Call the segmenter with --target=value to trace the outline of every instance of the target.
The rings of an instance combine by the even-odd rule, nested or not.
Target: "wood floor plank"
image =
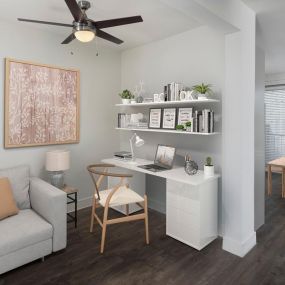
[[[244,258],[240,258],[222,250],[222,239],[217,239],[200,252],[165,235],[165,215],[149,210],[150,245],[145,245],[144,221],[135,221],[130,223],[110,225],[107,229],[106,244],[104,255],[99,254],[101,234],[101,228],[95,223],[93,233],[89,232],[91,208],[80,210],[78,216],[78,229],[74,228],[72,224],[68,224],[68,245],[66,249],[58,253],[46,257],[45,262],[36,261],[9,272],[0,276],[0,285],[29,285],[33,284],[40,285],[123,285],[155,284],[180,285],[215,285],[246,284],[250,285],[275,284],[285,284],[285,199],[281,199],[281,176],[273,173],[273,191],[272,196],[266,198],[266,222],[257,233],[257,246]],[[120,216],[115,211],[111,211],[110,216],[115,217]]]

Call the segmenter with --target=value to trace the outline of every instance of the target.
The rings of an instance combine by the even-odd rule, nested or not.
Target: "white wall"
[[[264,224],[265,218],[265,132],[264,103],[265,69],[265,56],[264,52],[260,47],[256,47],[256,83],[255,106],[255,194],[254,198],[255,202],[255,230],[257,230],[260,226]]]
[[[207,27],[199,27],[199,28],[136,48],[122,52],[122,70],[121,74],[122,78],[121,88],[134,90],[134,86],[138,84],[141,79],[145,82],[148,97],[158,92],[163,92],[163,86],[168,83],[175,81],[180,82],[190,87],[195,84],[203,82],[213,84],[217,97],[220,98],[224,80],[224,36]],[[146,133],[141,133],[146,145],[136,150],[138,156],[153,160],[155,153],[156,147],[158,143],[173,145],[177,148],[178,157],[176,163],[182,165],[185,153],[189,152],[197,163],[202,168],[205,157],[209,155],[213,157],[217,171],[221,172],[221,136],[206,137],[192,136],[182,136],[170,134]],[[165,187],[153,177],[148,177],[147,181],[148,197],[150,206],[160,211],[165,212]],[[129,149],[128,140],[132,133],[121,132],[121,149]],[[216,112],[218,118],[221,113],[221,104],[211,105]],[[221,130],[221,122],[217,124],[217,131]],[[137,112],[139,109],[132,109],[131,112]],[[142,110],[148,114],[148,108]],[[130,111],[126,108],[126,112]]]
[[[44,176],[44,155],[47,150],[58,148],[65,148],[71,150],[71,169],[67,171],[66,178],[67,183],[76,187],[80,190],[79,194],[80,204],[82,206],[89,202],[86,198],[91,196],[92,185],[91,180],[86,170],[86,166],[91,163],[97,162],[104,157],[109,157],[114,149],[118,148],[117,134],[114,130],[114,125],[117,117],[113,103],[120,88],[120,54],[116,52],[106,49],[102,50],[99,56],[96,58],[96,51],[93,44],[80,44],[75,41],[71,44],[66,46],[60,44],[63,39],[62,36],[47,33],[37,29],[31,25],[17,24],[9,24],[5,22],[0,24],[1,41],[0,54],[2,65],[0,69],[1,86],[4,87],[4,58],[6,57],[54,65],[79,69],[81,77],[81,88],[80,143],[71,145],[42,147],[34,147],[14,149],[3,149],[3,143],[0,152],[0,168],[4,168],[21,164],[30,164],[32,175],[39,175]],[[1,104],[0,113],[0,141],[4,142],[3,117],[3,104]]]

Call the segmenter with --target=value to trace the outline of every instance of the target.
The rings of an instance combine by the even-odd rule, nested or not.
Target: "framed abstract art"
[[[52,66],[22,61],[10,59],[6,59],[5,88],[5,133],[4,144],[5,148],[61,144],[79,143],[80,89],[80,75],[78,70],[68,69]]]

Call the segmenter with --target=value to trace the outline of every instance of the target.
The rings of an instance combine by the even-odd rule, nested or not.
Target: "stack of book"
[[[120,152],[115,152],[114,155],[115,158],[122,160],[130,160],[132,159],[132,155],[131,152],[123,151],[118,151]]]
[[[180,93],[183,87],[183,86],[181,83],[177,83],[173,82],[164,86],[164,93],[165,101],[179,101],[180,99]]]
[[[199,111],[197,109],[194,113],[193,120],[193,130],[194,132],[209,133],[213,133],[214,131],[214,113],[212,110],[208,109],[206,109]]]

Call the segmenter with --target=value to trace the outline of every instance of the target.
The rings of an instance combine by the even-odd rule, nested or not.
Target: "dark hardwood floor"
[[[149,246],[144,245],[144,227],[142,222],[135,222],[110,226],[107,230],[106,250],[103,255],[99,254],[99,249],[101,233],[97,224],[93,234],[89,234],[90,208],[79,211],[79,219],[78,228],[74,229],[72,225],[68,225],[68,247],[62,252],[46,257],[45,262],[37,261],[0,276],[0,285],[51,284],[65,285],[72,284],[92,285],[159,284],[187,285],[196,284],[248,284],[253,285],[258,284],[285,284],[285,200],[281,198],[281,180],[279,176],[274,176],[273,182],[274,184],[272,197],[266,199],[266,223],[257,233],[258,245],[244,258],[239,258],[221,249],[222,243],[221,239],[216,240],[200,252],[177,241],[165,235],[165,216],[154,211],[150,211],[150,224],[151,242]],[[118,215],[112,211],[113,216]]]

